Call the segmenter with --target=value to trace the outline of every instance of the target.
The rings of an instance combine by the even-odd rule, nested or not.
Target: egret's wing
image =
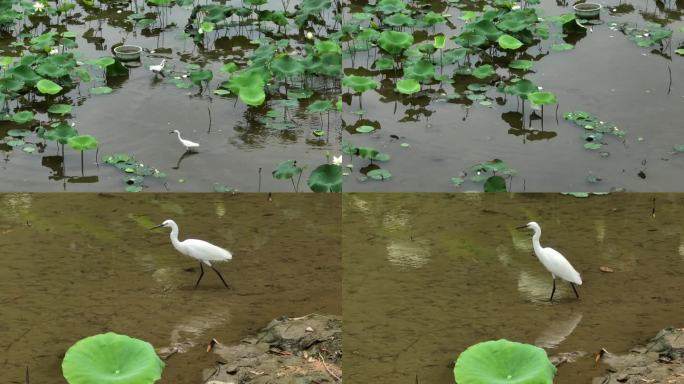
[[[228,250],[224,249],[202,240],[192,239],[188,239],[182,242],[188,251],[189,256],[200,260],[209,261],[226,261],[232,259],[232,255]]]
[[[580,275],[562,254],[552,248],[543,248],[545,256],[543,263],[554,275],[570,282],[581,285],[582,281]]]

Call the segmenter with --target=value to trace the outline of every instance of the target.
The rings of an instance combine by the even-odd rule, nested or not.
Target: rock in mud
[[[223,384],[302,384],[325,383],[341,383],[342,373],[341,365],[342,353],[342,321],[340,317],[313,314],[297,318],[280,317],[272,321],[257,336],[243,339],[240,344],[230,346],[216,345],[213,351],[220,356],[221,361],[215,369],[206,370],[204,383]]]
[[[684,383],[684,329],[666,328],[661,331],[645,345],[634,348],[627,355],[614,355],[607,352],[601,360],[612,368],[603,376],[593,379],[592,384],[643,384],[647,383],[678,384]]]

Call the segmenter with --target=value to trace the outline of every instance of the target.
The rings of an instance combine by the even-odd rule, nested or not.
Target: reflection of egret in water
[[[533,301],[548,301],[548,290],[549,286],[548,281],[548,273],[539,274],[533,274],[523,271],[519,273],[518,280],[518,291],[525,295],[529,299]]]
[[[535,341],[534,345],[544,348],[556,348],[574,331],[582,319],[583,315],[582,313],[576,313],[568,318],[564,317],[554,321],[546,328],[542,331]]]
[[[428,242],[421,240],[401,240],[395,239],[390,241],[387,247],[387,258],[390,263],[401,268],[420,268],[428,262],[430,257],[430,253],[428,249]]]
[[[181,162],[187,157],[193,155],[198,154],[197,152],[191,151],[186,151],[179,158],[175,167],[172,167],[172,169],[178,170],[180,167]]]

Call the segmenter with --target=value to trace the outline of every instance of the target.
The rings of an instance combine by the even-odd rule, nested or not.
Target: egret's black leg
[[[200,263],[201,272],[199,277],[194,288],[198,288],[197,287],[202,278],[204,274],[202,263],[200,261],[199,265]]]
[[[548,300],[550,301],[554,300],[553,299],[554,294],[556,289],[555,278],[553,280],[553,287],[550,299]]]
[[[228,284],[226,282],[218,270],[212,266],[212,268],[217,274],[223,283],[226,288],[229,288]]]
[[[578,299],[579,299],[579,295],[575,287],[574,283],[570,283],[577,298]]]

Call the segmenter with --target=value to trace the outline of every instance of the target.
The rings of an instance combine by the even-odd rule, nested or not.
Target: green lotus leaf
[[[36,86],[39,91],[40,92],[44,94],[54,95],[58,93],[62,90],[62,87],[54,82],[50,80],[44,79],[40,79],[36,84]]]
[[[355,153],[359,156],[364,159],[372,159],[379,154],[379,151],[374,148],[370,147],[359,147],[355,148]]]
[[[584,144],[584,148],[590,150],[597,150],[601,148],[602,148],[602,144],[593,142],[589,142]]]
[[[493,66],[489,64],[485,64],[475,68],[472,72],[473,76],[479,79],[483,79],[488,77],[494,75],[496,72]]]
[[[78,135],[78,131],[66,123],[59,123],[57,126],[50,130],[45,131],[41,134],[38,136],[47,140],[55,141],[61,144],[67,144],[69,138]]]
[[[300,10],[305,14],[319,14],[324,11],[330,8],[332,4],[331,0],[303,0],[300,6]]]
[[[237,65],[235,63],[231,62],[225,64],[219,69],[221,72],[228,73],[233,73],[239,69]]]
[[[330,111],[333,107],[333,103],[329,100],[317,100],[309,105],[307,108],[307,112],[312,113],[322,113]]]
[[[394,61],[391,59],[386,57],[382,57],[375,61],[373,65],[374,68],[378,70],[388,70],[393,68],[394,66]]]
[[[393,55],[397,55],[409,47],[413,44],[414,40],[413,36],[410,34],[405,32],[393,31],[385,31],[381,33],[376,43],[385,51]]]
[[[355,131],[359,133],[370,133],[374,131],[375,129],[374,127],[367,125],[363,125],[356,128]]]
[[[12,76],[12,77],[22,81],[29,86],[34,86],[36,82],[42,78],[27,65],[19,65],[8,71]]]
[[[89,92],[90,92],[91,95],[99,95],[108,94],[112,92],[112,88],[105,86],[99,86],[101,87],[96,87],[90,88]]]
[[[194,70],[189,72],[189,77],[192,82],[197,85],[199,85],[203,82],[210,82],[213,77],[213,72],[210,70]]]
[[[304,71],[304,67],[300,61],[287,54],[282,54],[273,59],[270,67],[276,77],[281,79],[284,78],[301,75]]]
[[[19,138],[24,137],[30,136],[33,132],[27,129],[10,129],[7,133],[8,136]]]
[[[521,60],[516,60],[512,61],[509,65],[509,68],[517,69],[522,70],[528,71],[532,69],[534,65],[534,62],[529,60],[525,60],[519,59]]]
[[[406,8],[406,4],[401,0],[380,0],[375,7],[376,11],[387,14],[396,13],[401,11]]]
[[[402,79],[397,82],[396,86],[396,90],[401,93],[409,95],[420,91],[421,87],[419,82],[414,79]]]
[[[468,51],[466,48],[457,48],[443,51],[442,58],[442,62],[445,64],[452,64],[459,60],[463,59],[466,55]]]
[[[680,49],[676,49],[674,52],[679,55],[684,56],[684,48],[678,48]]]
[[[34,117],[34,114],[30,111],[20,111],[12,116],[12,119],[15,123],[20,124],[24,124],[33,121]]]
[[[545,105],[556,104],[557,100],[556,96],[552,93],[548,92],[532,92],[527,95],[528,99],[533,103],[537,105]]]
[[[549,360],[546,353],[543,349],[532,345],[514,342],[502,339],[502,340],[484,342],[473,345],[460,354],[455,364],[454,373],[455,379],[458,384],[552,384],[557,369]]]
[[[79,151],[84,151],[96,148],[98,146],[98,142],[96,138],[90,135],[80,135],[76,136],[72,136],[67,140],[67,144],[73,149]]]
[[[409,79],[414,79],[421,82],[432,80],[435,74],[435,70],[434,66],[431,62],[426,59],[422,59],[405,67],[404,72],[405,77]]]
[[[496,40],[502,33],[496,26],[492,21],[483,19],[473,23],[467,24],[464,31],[471,31],[484,36],[488,39],[492,41]]]
[[[396,13],[384,19],[383,22],[385,24],[392,27],[401,27],[405,26],[410,27],[415,26],[416,22],[413,18],[405,14],[401,13]]]
[[[507,34],[504,34],[499,37],[497,41],[500,47],[504,49],[508,49],[513,50],[520,48],[523,44],[521,41],[512,36]]]
[[[287,160],[282,162],[277,166],[275,170],[272,171],[272,174],[275,179],[290,179],[302,172],[302,168],[296,165],[296,161],[292,160]]]
[[[64,115],[70,113],[72,110],[72,106],[68,104],[53,104],[48,108],[48,112],[51,113],[55,114]]]
[[[538,17],[534,9],[522,9],[509,12],[501,16],[497,25],[498,28],[504,31],[511,32],[519,32],[530,27],[536,23]]]
[[[362,93],[369,90],[378,88],[380,85],[376,80],[370,77],[360,76],[354,75],[350,75],[344,77],[342,81],[342,85],[349,87],[357,93]]]
[[[101,57],[97,59],[87,61],[88,64],[95,66],[101,69],[104,69],[109,66],[115,63],[116,61],[114,57],[108,56],[104,56],[106,57]]]
[[[421,21],[422,24],[428,27],[432,27],[438,24],[442,24],[446,22],[446,20],[442,14],[434,12],[435,11],[430,11],[426,14],[425,14]]]
[[[335,53],[342,54],[342,48],[337,42],[329,40],[320,40],[315,42],[314,47],[317,53],[320,55],[327,53]]]
[[[389,179],[393,176],[392,175],[388,170],[384,169],[375,169],[368,172],[367,172],[366,176],[374,180],[385,180]]]
[[[25,84],[23,81],[17,79],[11,78],[2,78],[0,81],[0,92],[7,93],[13,93],[22,90]]]
[[[506,86],[504,90],[507,93],[516,96],[520,96],[527,99],[527,95],[534,92],[537,92],[538,90],[537,86],[527,79],[523,79],[510,86]]]
[[[342,180],[343,172],[341,166],[332,164],[323,164],[314,169],[308,179],[307,183],[310,189],[315,192],[342,192]]]
[[[263,86],[254,86],[250,87],[241,87],[238,96],[245,104],[252,106],[258,106],[262,105],[265,101],[266,95]]]
[[[506,182],[504,178],[500,176],[491,176],[485,181],[484,188],[484,192],[507,192]]]
[[[36,68],[36,72],[41,75],[49,78],[58,79],[67,75],[68,73],[66,68],[56,63],[50,62],[44,62],[37,67]]]
[[[453,38],[455,42],[463,47],[475,47],[483,45],[487,41],[487,37],[480,33],[473,31],[466,31]]]
[[[445,47],[446,43],[446,36],[443,34],[438,34],[434,36],[434,40],[433,44],[434,48],[438,49],[442,49]]]
[[[62,363],[62,374],[69,384],[150,384],[160,379],[165,365],[157,355],[152,345],[144,341],[110,332],[85,338],[77,342],[67,350]]]

